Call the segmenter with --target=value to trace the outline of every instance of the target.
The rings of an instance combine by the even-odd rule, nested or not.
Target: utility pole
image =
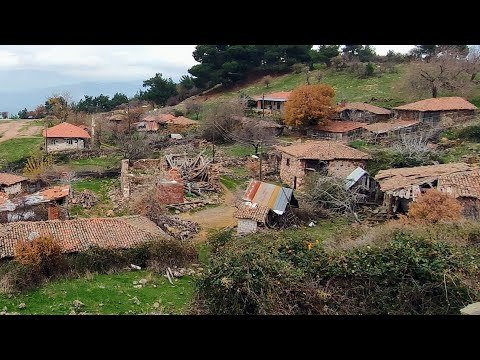
[[[45,152],[48,153],[48,136],[47,132],[48,130],[48,126],[46,118],[44,118],[45,132]]]
[[[213,158],[212,163],[215,163],[215,143],[214,145],[215,139],[215,132],[216,130],[214,129],[212,142],[212,146]]]
[[[258,154],[259,158],[259,180],[262,181],[262,154],[261,147],[262,143],[260,140],[259,145],[259,156]]]
[[[262,95],[262,117],[264,117],[265,110],[264,93]]]

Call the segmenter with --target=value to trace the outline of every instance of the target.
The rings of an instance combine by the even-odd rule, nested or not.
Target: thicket
[[[298,232],[258,234],[235,239],[232,230],[214,234],[209,240],[210,256],[205,272],[196,282],[197,304],[205,313],[220,314],[458,314],[460,308],[479,299],[478,282],[480,260],[478,244],[480,224],[465,223],[461,224],[442,224],[437,228],[442,231],[428,231],[429,227],[408,226],[384,228],[383,232],[376,230],[365,245],[327,251],[321,241]]]

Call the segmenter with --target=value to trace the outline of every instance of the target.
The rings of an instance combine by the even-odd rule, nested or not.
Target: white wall
[[[83,149],[85,148],[85,144],[83,139],[79,139],[73,138],[75,139],[53,138],[49,138],[47,144],[47,146],[48,152],[70,150]],[[72,144],[67,143],[70,139],[72,143]]]

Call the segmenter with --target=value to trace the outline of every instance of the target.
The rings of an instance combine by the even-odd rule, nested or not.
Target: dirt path
[[[194,221],[200,224],[202,230],[194,237],[194,241],[199,242],[205,241],[207,236],[208,230],[214,229],[218,229],[234,225],[237,222],[233,215],[235,210],[234,204],[235,198],[234,194],[222,184],[222,187],[225,195],[224,199],[224,203],[216,207],[198,211],[193,213],[183,213],[179,215],[182,219]]]
[[[4,120],[0,121],[0,143],[11,139],[21,137],[25,137],[40,136],[42,127],[37,125],[32,125],[22,131],[21,129],[25,126],[26,127],[28,123],[34,121],[32,120],[21,119],[23,120]]]

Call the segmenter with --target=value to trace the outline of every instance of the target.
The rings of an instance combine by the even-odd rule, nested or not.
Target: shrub
[[[455,243],[457,235],[467,239],[479,230],[478,225],[462,224],[440,224],[434,227],[410,224],[387,229],[381,236],[388,241],[327,252],[320,240],[295,232],[257,234],[239,238],[233,237],[231,233],[216,233],[211,239],[215,251],[211,251],[206,271],[196,282],[198,299],[209,313],[220,314],[458,314],[459,309],[471,302],[480,300],[480,294],[473,286],[478,282],[480,255],[478,247],[471,247]],[[457,226],[457,233],[451,231]]]
[[[174,110],[173,108],[173,115],[177,117],[180,116],[184,116],[184,112],[180,110],[175,108]]]
[[[409,206],[408,215],[408,220],[418,222],[430,223],[434,224],[441,221],[450,221],[457,220],[462,217],[462,210],[463,208],[459,201],[447,194],[435,189],[428,189],[425,193],[418,197],[415,202],[412,202]]]
[[[474,142],[480,142],[480,126],[478,125],[472,125],[474,126],[469,126],[459,130],[457,134],[458,138]]]
[[[375,66],[371,63],[369,61],[365,67],[365,76],[368,77],[372,76],[373,75],[375,70]]]

